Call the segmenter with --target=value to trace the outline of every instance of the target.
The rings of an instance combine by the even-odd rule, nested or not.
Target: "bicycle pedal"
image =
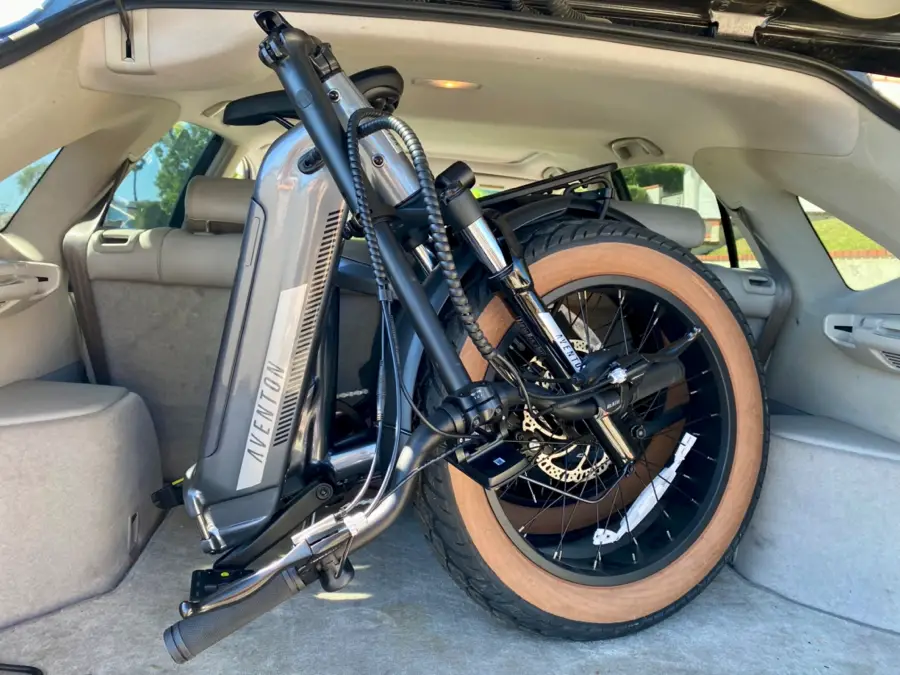
[[[465,474],[487,489],[496,489],[519,475],[531,466],[531,461],[512,445],[504,443],[486,453],[474,453],[471,457],[467,456],[451,455],[448,460]]]

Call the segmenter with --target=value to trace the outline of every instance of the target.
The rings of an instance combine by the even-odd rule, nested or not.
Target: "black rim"
[[[528,448],[535,460],[531,469],[496,491],[487,491],[491,507],[510,539],[533,562],[558,577],[584,585],[609,586],[633,582],[659,571],[687,550],[704,529],[718,507],[732,464],[736,422],[732,388],[719,348],[694,312],[666,290],[642,281],[624,277],[601,276],[575,281],[544,297],[545,303],[581,351],[615,350],[619,356],[636,351],[652,354],[697,326],[702,334],[680,357],[685,369],[685,383],[633,404],[613,418],[636,452],[635,463],[621,470],[603,459],[602,445],[577,424],[542,419],[539,430],[524,410],[514,411],[514,442]],[[498,348],[518,366],[540,377],[542,367],[513,328]],[[678,447],[689,436],[695,439],[679,466],[667,479]],[[636,504],[640,500],[653,507],[642,514]],[[582,441],[572,450],[572,438]]]

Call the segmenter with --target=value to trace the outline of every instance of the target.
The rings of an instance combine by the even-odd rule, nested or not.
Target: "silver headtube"
[[[377,131],[360,140],[360,146],[366,158],[364,168],[369,179],[377,189],[380,195],[388,204],[395,206],[405,201],[419,190],[419,184],[413,167],[400,145],[390,133],[385,131]],[[345,73],[339,72],[326,80],[324,86],[334,104],[338,116],[345,129],[351,115],[357,110],[370,107],[368,102]]]

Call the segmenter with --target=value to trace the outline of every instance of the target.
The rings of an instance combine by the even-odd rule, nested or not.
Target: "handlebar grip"
[[[179,664],[184,663],[292,597],[305,587],[294,567],[289,568],[274,577],[255,593],[234,604],[185,618],[165,630],[163,635],[165,646],[173,660]]]

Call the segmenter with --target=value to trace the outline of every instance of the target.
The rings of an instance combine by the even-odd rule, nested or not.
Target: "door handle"
[[[10,277],[6,278],[0,278],[0,302],[29,299],[33,296],[38,293],[38,279],[35,277]]]
[[[0,260],[0,314],[8,314],[20,311],[25,308],[49,295],[59,287],[61,275],[59,266],[52,263],[17,260]]]
[[[825,317],[824,332],[829,339],[853,358],[869,366],[895,373],[900,373],[900,315],[882,314],[857,315],[853,314],[831,314]]]

